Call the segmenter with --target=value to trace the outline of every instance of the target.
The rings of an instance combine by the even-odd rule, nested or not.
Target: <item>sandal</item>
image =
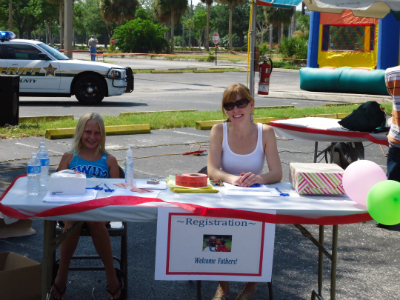
[[[106,289],[106,290],[109,295],[110,295],[112,296],[107,299],[112,300],[122,300],[123,298],[122,294],[123,284],[121,283],[120,282],[119,286],[116,291],[112,292],[109,289],[107,284]],[[114,297],[120,290],[121,292],[121,293],[119,297],[118,298],[114,298]]]
[[[117,278],[119,283],[119,287],[113,292],[110,291],[107,284],[106,289],[106,290],[111,297],[107,298],[110,300],[120,300],[124,299],[124,293],[123,288],[124,290],[124,285],[122,273],[121,269],[115,268]],[[121,292],[121,293],[119,297],[115,299],[114,297],[120,290]]]
[[[60,290],[55,283],[53,283],[51,293],[53,295],[53,299],[58,300],[64,300],[65,298],[66,297],[62,297],[64,296],[66,291],[66,286],[63,291]],[[54,294],[54,290],[59,293],[59,298],[55,298]]]

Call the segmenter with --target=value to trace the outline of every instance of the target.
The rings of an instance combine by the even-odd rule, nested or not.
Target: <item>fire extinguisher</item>
[[[269,90],[270,78],[272,71],[273,67],[273,63],[271,59],[271,58],[268,57],[263,59],[263,60],[259,65],[259,83],[258,94],[263,95],[267,95],[269,94]],[[266,61],[269,60],[270,64]]]

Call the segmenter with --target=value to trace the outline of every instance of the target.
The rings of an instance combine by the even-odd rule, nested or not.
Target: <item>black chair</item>
[[[116,260],[119,264],[119,268],[116,268],[116,271],[118,279],[123,281],[124,288],[121,295],[125,298],[129,297],[128,296],[128,267],[127,244],[127,222],[111,222],[106,225],[110,237],[115,236],[121,237],[120,252],[120,257],[113,256],[114,260]],[[69,270],[72,271],[91,271],[104,270],[104,267],[70,267]],[[99,255],[94,256],[74,255],[71,260],[81,260],[96,259],[100,259]],[[55,222],[56,226],[56,234],[58,235],[62,234],[64,227],[64,223],[60,222]],[[81,228],[80,236],[91,236],[90,232],[87,226],[85,225]],[[121,167],[119,167],[119,178],[125,178],[125,174]],[[52,274],[56,274],[58,269],[59,259],[57,259],[55,264],[55,270]]]

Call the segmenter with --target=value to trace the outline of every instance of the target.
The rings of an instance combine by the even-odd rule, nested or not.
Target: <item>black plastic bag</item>
[[[338,122],[341,126],[347,129],[355,131],[368,132],[374,132],[377,128],[384,127],[386,120],[386,116],[385,112],[380,109],[380,105],[375,101],[369,101],[362,104],[349,115],[342,120]]]

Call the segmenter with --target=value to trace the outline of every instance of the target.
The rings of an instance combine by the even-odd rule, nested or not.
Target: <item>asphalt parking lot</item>
[[[380,228],[374,222],[363,224],[339,226],[338,266],[337,275],[337,299],[400,299],[398,278],[400,271],[400,263],[398,257],[400,232],[400,226],[395,226],[388,229]],[[162,179],[171,174],[197,171],[206,165],[207,156],[166,155],[189,151],[190,145],[198,142],[206,147],[209,140],[209,131],[200,131],[193,128],[155,130],[150,134],[142,134],[130,136],[107,136],[107,149],[119,159],[124,159],[126,144],[135,144],[140,148],[134,149],[133,155],[140,158],[135,160],[135,178],[157,177]],[[317,288],[317,248],[292,225],[277,225],[276,232],[273,273],[272,278],[275,299],[310,299],[311,290]],[[128,257],[129,261],[129,299],[196,299],[196,286],[194,282],[184,281],[154,281],[156,223],[129,223]],[[26,138],[0,141],[0,181],[9,182],[18,175],[25,173],[26,160],[39,144],[40,140],[45,142],[51,154],[51,164],[58,164],[62,153],[70,149],[71,139],[49,141],[42,138]],[[106,299],[104,272],[70,272],[67,293],[68,299],[91,299],[94,288],[95,299]],[[39,262],[42,260],[43,222],[36,219],[31,226],[37,231],[37,235],[0,240],[0,251],[12,251],[29,257]],[[277,141],[284,172],[283,181],[289,181],[288,166],[289,162],[312,162],[314,144],[309,142],[289,141]],[[379,146],[371,143],[364,143],[367,159],[374,161],[386,170],[386,160]],[[90,238],[82,238],[77,250],[78,254],[94,254],[94,249]],[[218,283],[205,281],[202,286],[202,299],[211,299]],[[325,259],[323,297],[329,300],[329,283],[330,263]],[[260,284],[254,299],[268,299],[267,284]],[[243,283],[232,283],[231,299],[242,289]],[[331,227],[325,226],[326,246],[330,247]],[[313,234],[317,233],[318,226],[304,226]],[[118,241],[113,238],[113,249],[116,254],[119,250]],[[3,192],[7,186],[0,183],[0,191]],[[52,166],[50,171],[55,171],[56,167]]]

